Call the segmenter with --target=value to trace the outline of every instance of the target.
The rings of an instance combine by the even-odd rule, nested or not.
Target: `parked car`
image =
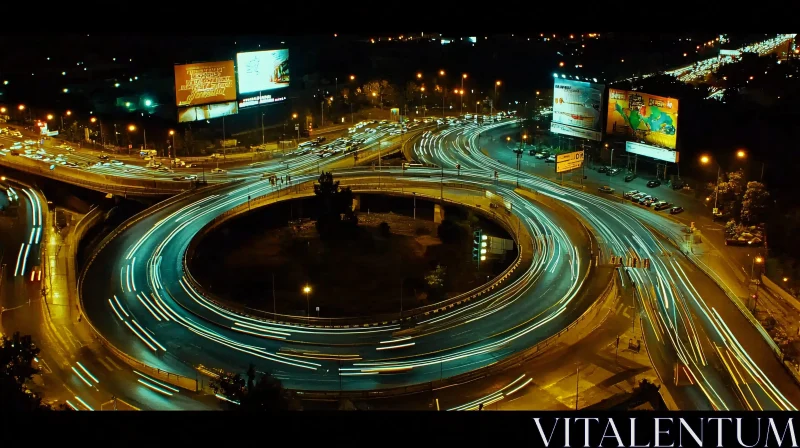
[[[629,198],[634,202],[638,202],[639,200],[648,195],[645,193],[637,193],[633,195]]]
[[[547,163],[554,163],[556,162],[556,158],[555,155],[551,155],[544,161]]]
[[[632,173],[627,175],[626,175],[624,179],[625,182],[629,182],[635,179],[637,176],[638,175]]]
[[[609,176],[613,176],[619,173],[620,169],[618,168],[611,168],[606,171],[606,175]]]
[[[646,201],[652,198],[652,196],[650,195],[645,195],[638,199],[637,202],[638,203],[642,205],[644,205]]]
[[[652,197],[645,199],[645,200],[643,204],[644,205],[648,207],[652,206],[655,203],[659,201],[660,200],[656,197]]]
[[[684,210],[682,207],[678,206],[674,207],[673,206],[670,210],[670,214],[678,214],[683,212]]]
[[[641,193],[637,190],[631,190],[633,191],[629,191],[623,194],[623,197],[626,199],[630,199],[632,196]]]
[[[684,181],[680,179],[677,179],[672,182],[672,189],[675,190],[683,189],[685,187],[685,183]]]
[[[606,173],[609,169],[610,168],[606,166],[602,166],[598,168],[597,167],[597,172],[600,173]]]
[[[603,193],[613,193],[615,190],[612,188],[608,186],[601,186],[603,187],[599,187],[598,190],[599,191]]]
[[[647,187],[654,188],[652,187],[657,187],[661,185],[661,181],[656,179],[657,180],[652,180],[647,182]]]
[[[658,211],[663,210],[669,208],[671,204],[665,201],[660,201],[654,204],[654,210]]]

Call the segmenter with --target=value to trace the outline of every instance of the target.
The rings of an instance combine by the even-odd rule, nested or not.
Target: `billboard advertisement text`
[[[234,61],[220,61],[216,62],[176,65],[174,69],[175,75],[176,104],[180,107],[194,106],[213,103],[235,101],[236,95]]]
[[[600,141],[602,137],[602,133],[599,131],[595,131],[584,129],[572,127],[557,123],[551,121],[550,131],[553,133],[577,137],[591,140]]]
[[[627,136],[654,146],[675,150],[676,145],[678,110],[678,100],[639,92],[609,89],[609,97],[607,127],[606,132],[610,135]]]
[[[245,94],[259,92],[288,87],[290,82],[289,61],[289,49],[279,49],[241,53],[237,53],[238,84],[239,94]]]
[[[626,144],[626,152],[653,158],[659,160],[672,163],[677,163],[679,160],[679,152],[662,148],[660,148],[644,144],[628,141]]]
[[[564,79],[555,79],[554,85],[553,102],[552,132],[575,136],[600,141],[602,136],[603,95],[605,86],[600,84]]]
[[[275,96],[270,94],[256,94],[255,96],[243,98],[239,101],[239,109],[269,104],[276,103],[286,100],[286,96],[280,95]]]
[[[229,102],[182,108],[178,108],[178,122],[182,123],[203,120],[208,120],[236,114],[238,113],[238,106],[236,101],[231,101]]]

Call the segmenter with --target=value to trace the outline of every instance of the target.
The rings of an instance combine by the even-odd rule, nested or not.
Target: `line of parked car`
[[[678,214],[684,212],[683,208],[662,200],[652,195],[636,190],[632,190],[623,194],[623,197],[633,202],[646,207],[652,207],[657,211],[668,209],[670,209],[670,214]]]

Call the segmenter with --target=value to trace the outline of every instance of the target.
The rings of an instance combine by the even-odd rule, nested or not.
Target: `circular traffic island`
[[[337,318],[394,313],[438,302],[476,288],[506,269],[516,258],[516,246],[508,243],[505,251],[492,250],[480,264],[473,260],[473,230],[480,228],[484,235],[511,241],[511,236],[500,226],[465,207],[444,206],[444,220],[434,220],[435,204],[426,200],[374,194],[361,194],[358,201],[360,210],[340,229],[331,232],[330,222],[320,218],[319,202],[314,197],[280,202],[244,213],[201,235],[187,266],[195,280],[209,293],[221,300],[251,309],[255,315],[269,316],[274,312],[285,315]]]

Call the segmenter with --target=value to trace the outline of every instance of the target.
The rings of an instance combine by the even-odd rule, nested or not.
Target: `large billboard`
[[[653,158],[659,160],[672,163],[678,163],[679,159],[679,152],[677,151],[660,148],[644,144],[628,141],[626,144],[626,152]]]
[[[237,53],[238,83],[238,90],[240,95],[261,92],[288,87],[290,82],[289,61],[289,49],[279,49],[241,53]]]
[[[194,106],[213,103],[236,101],[235,71],[233,61],[221,61],[216,62],[175,65],[175,80],[176,104],[180,107]]]
[[[238,106],[236,101],[231,101],[229,102],[212,104],[182,108],[178,108],[178,121],[179,123],[213,119],[236,114],[238,113]]]
[[[616,135],[627,136],[654,146],[676,150],[677,121],[678,117],[678,100],[639,92],[614,89],[609,89],[609,97],[607,127],[606,132],[610,135]]]
[[[553,113],[551,131],[556,133],[575,136],[597,141],[602,140],[602,122],[604,85],[565,79],[555,79],[553,98]]]

